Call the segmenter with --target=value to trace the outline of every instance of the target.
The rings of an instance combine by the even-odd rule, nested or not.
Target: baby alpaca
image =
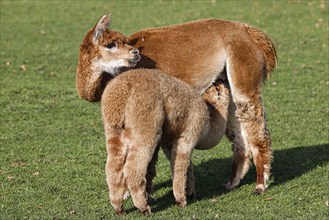
[[[107,152],[106,175],[109,191],[110,202],[119,215],[123,210],[123,197],[128,188],[135,206],[144,214],[150,214],[151,210],[147,202],[148,197],[146,189],[147,182],[146,178],[148,167],[160,144],[171,150],[171,159],[173,166],[173,189],[176,202],[181,207],[186,206],[186,196],[187,174],[190,163],[192,152],[199,140],[207,135],[209,127],[209,115],[207,107],[201,96],[185,83],[157,70],[143,69],[137,69],[125,72],[109,81],[102,96],[101,105],[105,131]]]

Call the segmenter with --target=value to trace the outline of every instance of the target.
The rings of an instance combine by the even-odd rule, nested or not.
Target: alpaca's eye
[[[112,48],[116,47],[116,43],[114,42],[112,42],[108,44],[107,43],[106,48],[110,49],[114,49]]]

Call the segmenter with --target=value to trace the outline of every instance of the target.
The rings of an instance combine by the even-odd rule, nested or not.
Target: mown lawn
[[[225,138],[216,148],[206,151],[195,151],[193,158],[196,168],[197,200],[193,201],[184,209],[176,208],[172,194],[169,165],[161,152],[157,168],[158,174],[155,180],[155,191],[151,205],[155,219],[329,219],[329,132],[328,1],[105,1],[11,1],[1,0],[0,43],[0,114],[0,219],[116,219],[112,208],[107,201],[107,186],[105,181],[104,168],[106,156],[104,137],[99,104],[93,104],[80,100],[75,90],[75,70],[77,62],[79,44],[87,30],[92,27],[101,15],[112,12],[112,28],[128,35],[142,28],[167,25],[203,18],[212,17],[246,22],[264,30],[276,44],[279,60],[278,67],[264,88],[263,97],[267,111],[268,125],[273,138],[274,157],[271,186],[264,195],[258,196],[252,194],[255,184],[255,171],[252,167],[238,189],[226,193],[222,186],[228,179],[232,154],[230,144]],[[128,214],[118,219],[133,219],[144,218],[133,206],[130,199],[124,204]]]

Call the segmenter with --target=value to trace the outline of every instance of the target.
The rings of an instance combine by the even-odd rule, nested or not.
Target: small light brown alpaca
[[[193,182],[193,170],[189,170],[192,152],[197,144],[203,145],[208,139],[210,125],[208,109],[202,97],[187,84],[157,70],[143,69],[138,69],[125,72],[109,81],[102,96],[101,105],[106,137],[106,146],[108,155],[106,166],[106,175],[109,191],[110,202],[118,214],[122,213],[124,195],[128,188],[134,204],[144,214],[150,214],[151,210],[147,202],[148,196],[148,189],[155,174],[151,170],[155,171],[155,162],[159,144],[163,147],[171,161],[173,180],[173,191],[177,205],[182,207],[186,206],[186,188],[188,184],[187,175]],[[228,89],[226,95],[226,109],[228,109]]]
[[[256,167],[257,176],[255,193],[259,194],[264,192],[267,187],[266,182],[270,175],[271,162],[272,158],[271,138],[266,125],[265,110],[262,102],[261,91],[262,85],[276,66],[277,57],[275,48],[270,38],[263,32],[251,26],[242,23],[217,19],[206,19],[164,27],[144,29],[133,34],[128,39],[131,45],[139,49],[142,59],[137,63],[136,67],[159,69],[166,73],[184,81],[193,87],[201,94],[217,79],[228,79],[231,95],[226,134],[233,143],[233,158],[231,175],[226,186],[229,190],[237,186],[248,170],[251,157]],[[90,44],[87,50],[80,46],[80,54],[77,72],[77,89],[82,99],[90,101],[99,101],[105,85],[108,79],[106,74],[95,75],[91,63],[98,55],[99,46],[95,44]],[[216,139],[221,140],[222,131],[226,129],[226,125],[219,124]],[[105,37],[111,33],[105,31],[103,45],[110,41]],[[89,31],[84,39],[89,39],[91,35]],[[215,100],[216,96],[210,99]]]

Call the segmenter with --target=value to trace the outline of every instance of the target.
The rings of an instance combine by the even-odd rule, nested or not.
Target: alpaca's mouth
[[[135,54],[133,58],[128,61],[131,67],[132,65],[132,67],[135,66],[136,66],[137,62],[139,62],[141,60],[141,56],[139,54]]]

